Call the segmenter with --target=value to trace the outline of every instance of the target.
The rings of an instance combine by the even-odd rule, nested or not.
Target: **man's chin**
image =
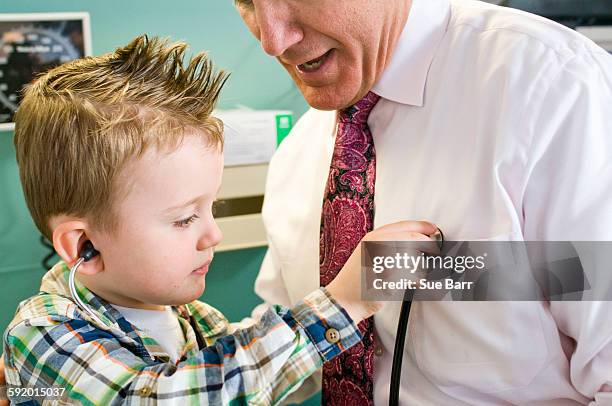
[[[354,94],[344,91],[336,86],[327,86],[323,88],[316,88],[304,86],[299,86],[301,92],[307,103],[312,107],[318,110],[330,111],[335,110],[340,110],[352,105],[357,99]]]
[[[330,96],[326,95],[310,95],[304,97],[309,105],[314,108],[318,110],[329,111],[339,110],[349,106],[351,101],[339,100],[335,97]]]

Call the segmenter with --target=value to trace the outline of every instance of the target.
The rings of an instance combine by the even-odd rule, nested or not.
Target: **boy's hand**
[[[4,359],[3,355],[0,355],[0,406],[7,406],[9,405],[9,401],[7,400],[6,387],[6,382],[4,372],[5,372],[4,363]]]
[[[361,242],[351,255],[344,266],[333,281],[329,283],[326,289],[332,296],[348,313],[356,323],[373,315],[383,306],[383,302],[377,301],[362,301],[361,296],[361,283],[362,279],[361,262]],[[434,241],[429,237],[437,232],[437,227],[431,223],[422,221],[402,221],[383,226],[366,234],[361,241],[425,241],[429,242]]]

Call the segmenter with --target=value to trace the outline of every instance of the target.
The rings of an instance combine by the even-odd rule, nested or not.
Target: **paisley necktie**
[[[366,233],[372,230],[374,214],[375,154],[372,135],[368,127],[367,120],[372,109],[381,98],[370,91],[366,96],[353,105],[338,112],[338,121],[335,145],[323,201],[320,241],[320,282],[323,287],[333,280]],[[357,406],[373,404],[373,355],[374,351],[373,334],[373,317],[359,323],[359,328],[364,338],[361,342],[330,362],[326,363],[323,368],[323,405],[344,405]]]

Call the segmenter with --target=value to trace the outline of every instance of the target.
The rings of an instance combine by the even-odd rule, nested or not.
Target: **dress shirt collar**
[[[399,103],[417,106],[423,106],[425,88],[428,72],[438,47],[446,31],[450,17],[450,5],[449,0],[413,0],[411,8],[407,22],[402,32],[390,61],[372,90],[383,98]]]

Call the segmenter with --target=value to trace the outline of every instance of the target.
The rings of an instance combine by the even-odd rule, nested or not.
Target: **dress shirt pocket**
[[[543,310],[539,302],[465,302],[461,303],[441,302],[420,303],[420,328],[414,329],[415,355],[419,368],[441,389],[451,394],[458,391],[465,393],[470,388],[479,393],[492,393],[526,387],[544,367],[548,356],[548,351],[541,319]]]
[[[411,339],[414,344],[415,356],[419,369],[442,390],[450,395],[470,392],[483,393],[492,393],[515,390],[527,386],[545,368],[548,358],[548,350],[545,329],[546,310],[542,302],[486,302],[415,302],[411,314]],[[520,240],[518,236],[510,234],[482,240],[487,241]]]

